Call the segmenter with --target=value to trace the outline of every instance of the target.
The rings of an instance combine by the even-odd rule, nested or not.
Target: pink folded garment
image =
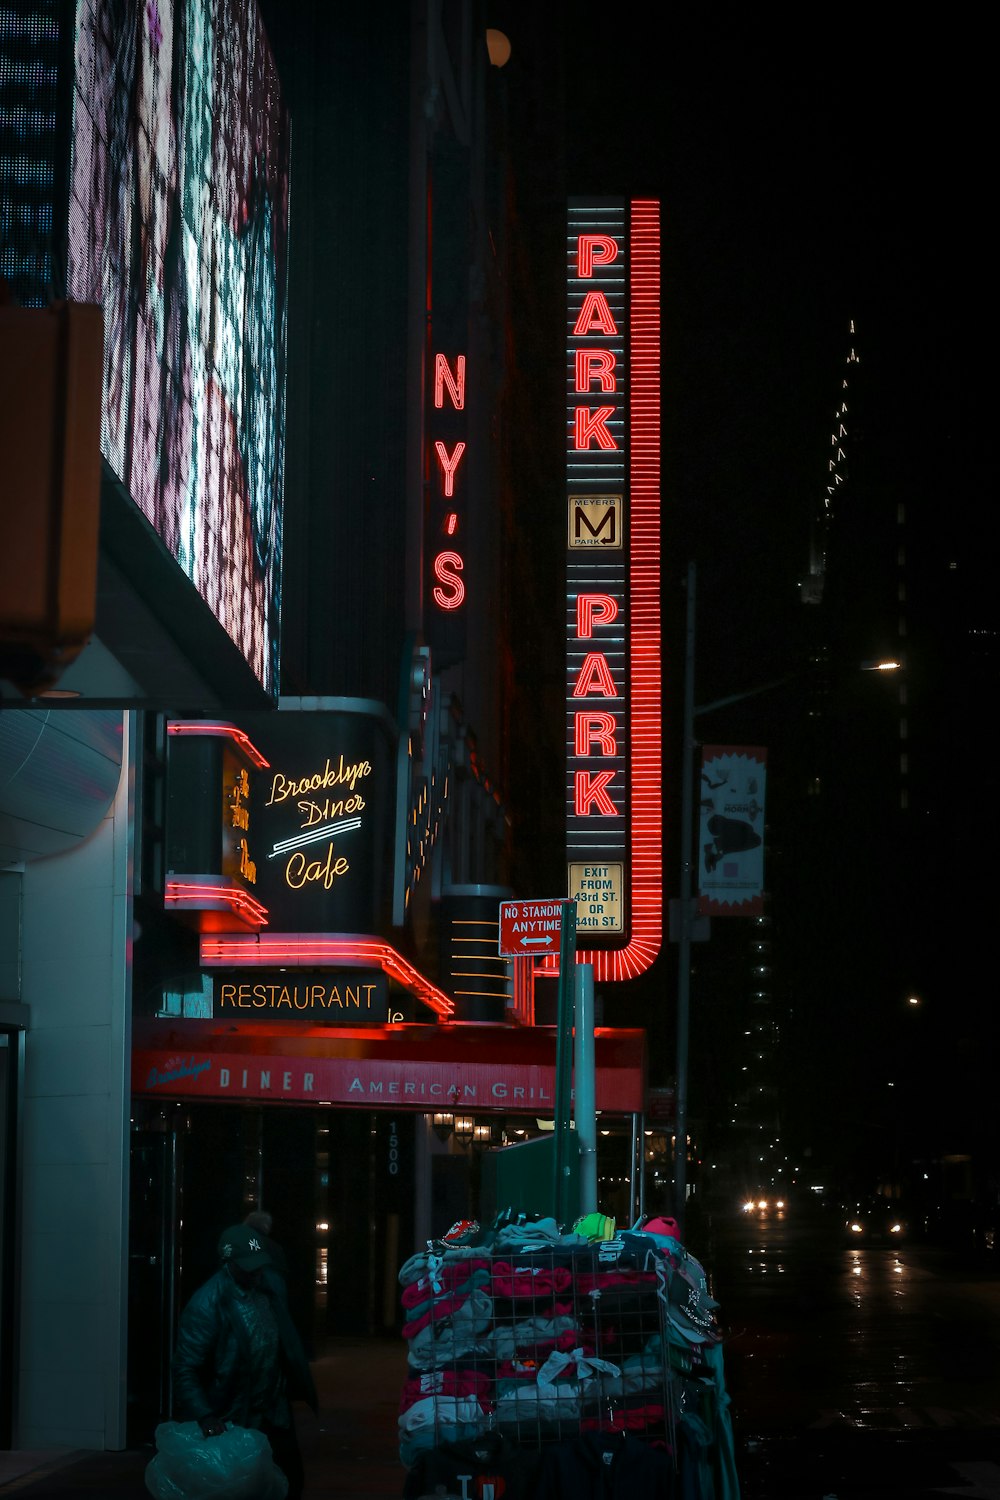
[[[405,1381],[402,1389],[399,1412],[404,1412],[419,1401],[436,1395],[460,1400],[475,1398],[484,1408],[488,1408],[492,1382],[485,1373],[473,1370],[445,1370],[429,1371]]]
[[[520,1298],[536,1298],[566,1291],[572,1285],[573,1275],[568,1267],[557,1265],[546,1267],[534,1267],[516,1266],[507,1261],[498,1260],[493,1266],[492,1287],[494,1295],[515,1299]]]
[[[468,1295],[465,1291],[433,1301],[427,1312],[420,1316],[406,1321],[402,1329],[402,1336],[407,1339],[412,1339],[422,1330],[433,1323],[445,1322],[451,1315],[463,1307],[468,1302]]]
[[[445,1295],[462,1287],[469,1282],[475,1271],[487,1271],[489,1263],[486,1259],[479,1258],[442,1265],[432,1274],[427,1274],[404,1287],[401,1296],[401,1304],[408,1309],[418,1306],[434,1297]]]
[[[598,1430],[608,1432],[637,1432],[649,1427],[660,1427],[664,1422],[666,1414],[665,1409],[662,1405],[644,1405],[611,1412],[608,1416],[597,1418],[583,1418],[580,1424],[581,1430]]]

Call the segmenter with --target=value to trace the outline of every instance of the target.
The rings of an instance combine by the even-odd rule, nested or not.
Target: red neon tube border
[[[453,1016],[455,1008],[452,999],[425,978],[414,966],[383,939],[373,936],[337,934],[273,933],[253,935],[227,934],[203,934],[200,943],[200,962],[203,967],[293,965],[339,962],[381,967],[386,974],[395,979],[441,1016],[445,1018]]]
[[[169,721],[167,727],[168,734],[179,735],[190,735],[196,737],[229,737],[246,755],[257,768],[263,769],[269,768],[269,762],[256,748],[245,733],[235,725],[227,722],[191,721]]]
[[[636,977],[652,965],[662,944],[662,748],[660,582],[660,203],[656,200],[635,199],[630,202],[630,407],[629,411],[630,543],[631,848],[631,939],[623,949],[577,950],[577,962],[593,965],[595,982],[621,981]],[[549,975],[558,970],[558,958],[539,962],[538,971]]]

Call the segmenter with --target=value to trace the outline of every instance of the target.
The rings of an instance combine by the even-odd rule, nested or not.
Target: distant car
[[[766,1190],[753,1194],[747,1194],[740,1204],[743,1215],[761,1220],[769,1220],[784,1217],[789,1207],[789,1200],[786,1194]]]
[[[849,1244],[875,1244],[890,1245],[904,1243],[908,1237],[909,1229],[907,1218],[900,1204],[884,1199],[876,1198],[864,1202],[846,1205],[843,1230],[845,1242]]]

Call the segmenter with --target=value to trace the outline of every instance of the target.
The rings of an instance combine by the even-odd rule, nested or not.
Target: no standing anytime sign
[[[567,899],[521,900],[500,903],[499,957],[520,957],[559,951],[563,911],[571,902]]]

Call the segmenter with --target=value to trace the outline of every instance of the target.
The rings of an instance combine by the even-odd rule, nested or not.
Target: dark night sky
[[[871,17],[831,9],[829,29],[818,30],[815,12],[796,21],[725,9],[679,19],[669,10],[655,42],[643,23],[625,24],[626,47],[613,61],[578,30],[568,72],[568,181],[657,194],[663,199],[665,377],[670,405],[665,454],[665,566],[689,553],[699,560],[700,656],[707,674],[726,671],[736,623],[749,650],[769,651],[772,635],[794,625],[795,588],[805,565],[810,510],[824,483],[829,429],[850,318],[854,318],[871,399],[872,436],[889,455],[910,502],[936,510],[985,439],[974,429],[970,385],[986,283],[985,96],[966,75],[972,49],[965,38],[873,36]],[[614,102],[605,110],[575,80],[588,76]],[[740,662],[720,692],[746,681]]]
[[[655,44],[639,23],[624,26],[627,47],[612,59],[578,27],[567,73],[568,184],[655,193],[664,201],[664,362],[667,432],[664,455],[665,568],[693,554],[701,566],[700,660],[708,674],[728,661],[734,622],[752,650],[786,627],[806,558],[809,515],[824,484],[830,424],[851,317],[866,374],[871,438],[904,498],[947,536],[981,554],[985,494],[986,396],[980,373],[987,290],[985,64],[974,61],[974,41],[938,32],[921,36],[873,36],[870,10],[860,21],[847,9],[830,10],[830,30],[817,30],[815,13],[790,24],[754,10],[667,17]]]
[[[565,37],[566,192],[659,196],[663,203],[665,671],[668,713],[678,710],[682,643],[670,605],[690,558],[698,563],[698,702],[737,692],[781,674],[796,657],[804,618],[797,587],[807,563],[810,519],[825,484],[828,444],[851,318],[865,372],[868,445],[886,503],[905,502],[919,552],[912,561],[932,572],[958,560],[969,613],[996,629],[983,349],[990,321],[985,57],[982,38],[911,26],[888,33],[871,9],[772,15],[701,8],[692,15],[586,4],[549,8],[518,56],[523,9],[515,3],[495,18],[514,43],[510,67],[534,73],[540,87]],[[951,891],[936,909],[946,948],[960,955],[964,981],[976,975],[987,931],[961,891],[963,871],[935,850],[926,864],[898,870],[898,878]],[[655,1006],[656,1047],[672,1062],[672,1008],[677,951],[666,947],[647,984],[637,986],[637,1016]],[[865,1047],[865,1015],[845,997],[845,1060]],[[969,726],[950,723],[936,752],[944,769],[964,752]],[[667,886],[676,891],[674,830],[668,825]],[[873,899],[861,871],[844,901]],[[956,821],[958,857],[977,840]],[[923,891],[913,924],[936,913]],[[726,725],[722,739],[752,738],[754,731]],[[676,793],[668,762],[667,809]],[[984,708],[997,684],[982,684]]]
[[[979,376],[987,293],[987,174],[985,61],[974,40],[949,33],[879,34],[870,16],[840,7],[821,30],[815,13],[780,21],[759,12],[683,14],[583,3],[562,6],[498,0],[489,17],[512,37],[510,92],[514,114],[535,110],[518,168],[523,176],[549,148],[535,124],[560,107],[554,79],[564,57],[564,193],[651,194],[662,199],[664,274],[664,577],[680,580],[689,557],[699,566],[699,698],[716,698],[778,668],[801,619],[797,589],[807,562],[810,518],[825,485],[829,435],[852,318],[870,395],[870,441],[900,494],[947,549],[963,550],[982,584],[987,501],[985,384]],[[558,189],[537,211],[558,212]]]

